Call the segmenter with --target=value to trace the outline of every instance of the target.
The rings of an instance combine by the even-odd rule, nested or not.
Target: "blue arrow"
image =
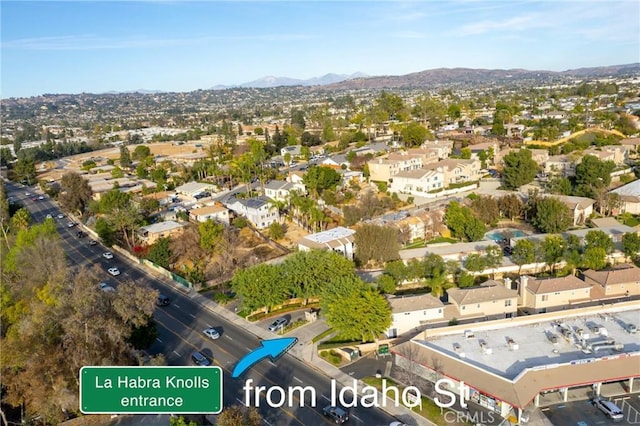
[[[252,351],[239,360],[234,369],[232,374],[232,378],[236,378],[242,375],[245,371],[264,358],[269,357],[274,361],[280,356],[293,346],[294,346],[298,339],[294,337],[288,337],[286,338],[281,338],[265,340],[261,341],[261,346]]]

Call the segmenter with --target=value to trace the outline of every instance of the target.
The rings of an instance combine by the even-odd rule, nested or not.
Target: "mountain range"
[[[369,75],[358,72],[350,75],[344,74],[339,74],[329,73],[319,77],[315,77],[308,79],[300,79],[285,77],[266,76],[259,79],[234,86],[217,85],[210,89],[216,90],[225,89],[233,87],[254,88],[269,88],[283,86],[322,86],[357,78],[365,78]]]

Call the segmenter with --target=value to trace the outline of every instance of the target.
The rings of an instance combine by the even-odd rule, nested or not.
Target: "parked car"
[[[211,327],[206,329],[203,332],[206,336],[213,340],[215,340],[219,338],[220,336],[219,332],[215,329]]]
[[[595,398],[592,403],[613,421],[616,422],[622,421],[624,419],[624,415],[621,409],[611,401],[607,401],[599,398]]]
[[[170,298],[167,296],[163,294],[160,294],[158,297],[156,302],[157,306],[168,306],[170,303]]]
[[[628,323],[625,328],[626,330],[629,334],[636,334],[637,332],[637,326],[634,324]]]
[[[349,418],[348,412],[344,409],[340,407],[332,406],[327,406],[323,408],[323,414],[328,417],[335,421],[335,423],[341,424],[346,422]]]
[[[108,269],[108,273],[112,275],[113,276],[117,276],[121,273],[118,268],[114,267]]]
[[[192,361],[195,365],[202,366],[207,366],[211,365],[211,361],[204,355],[201,352],[197,351],[198,352],[194,352],[191,356]]]
[[[281,317],[272,322],[268,327],[268,330],[274,332],[280,329],[285,327],[288,323],[287,319],[283,317]]]
[[[113,255],[111,252],[106,252],[101,255],[106,259],[113,259],[114,256]]]

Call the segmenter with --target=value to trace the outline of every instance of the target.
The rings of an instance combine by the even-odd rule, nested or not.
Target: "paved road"
[[[105,280],[117,288],[118,283],[128,279],[138,282],[144,281],[171,298],[171,305],[154,310],[154,318],[158,324],[159,339],[148,349],[151,354],[163,353],[169,365],[191,365],[190,354],[196,350],[200,350],[213,359],[214,364],[223,368],[224,391],[223,396],[225,406],[243,402],[244,396],[242,388],[246,379],[253,379],[254,384],[262,386],[313,386],[316,391],[315,407],[309,406],[313,401],[307,399],[303,404],[298,398],[294,398],[291,407],[286,406],[276,409],[265,406],[264,398],[260,399],[260,411],[268,425],[316,425],[330,423],[322,414],[322,407],[328,404],[331,387],[331,380],[290,355],[282,356],[276,363],[266,360],[254,366],[242,380],[232,379],[229,373],[239,358],[259,346],[259,340],[252,334],[203,308],[189,296],[163,284],[145,271],[134,266],[116,254],[112,260],[105,259],[101,254],[108,250],[100,244],[89,246],[89,238],[80,238],[76,236],[78,228],[67,228],[68,218],[56,219],[60,212],[54,203],[45,196],[45,200],[35,201],[24,195],[25,191],[35,191],[8,183],[7,188],[10,195],[20,200],[31,212],[36,222],[43,221],[47,214],[51,214],[56,222],[62,239],[62,245],[73,267],[98,265],[104,270]],[[369,408],[351,408],[352,424],[387,425],[396,419],[380,410]],[[219,340],[209,340],[201,331],[210,326],[218,328],[222,335]],[[120,269],[121,275],[113,278],[105,270],[114,266]]]

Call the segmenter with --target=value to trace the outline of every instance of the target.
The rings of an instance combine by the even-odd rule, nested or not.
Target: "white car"
[[[64,218],[64,214],[58,214],[57,217],[58,219],[62,219]]]
[[[40,196],[39,195],[38,200],[44,200],[44,196]]]
[[[51,214],[47,214],[46,217],[47,219],[51,219],[52,217],[52,215]]]
[[[220,336],[219,332],[216,329],[212,328],[208,328],[203,331],[205,335],[214,340],[218,339]]]
[[[68,222],[67,225],[68,228],[73,228],[76,224],[73,222]]]
[[[106,259],[113,259],[114,256],[113,255],[111,252],[106,252],[101,255]]]
[[[108,273],[112,275],[112,276],[116,276],[120,275],[120,272],[118,268],[114,267],[108,269]]]

